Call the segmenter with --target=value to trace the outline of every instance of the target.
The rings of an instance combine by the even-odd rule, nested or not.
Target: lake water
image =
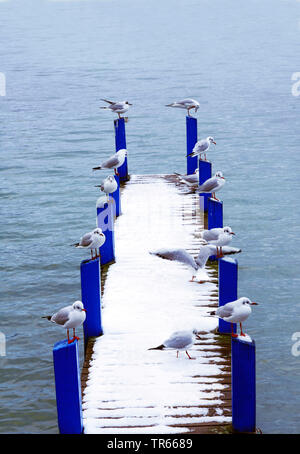
[[[300,2],[295,0],[189,0],[185,1],[173,0],[81,0],[67,1],[0,0],[1,55],[0,70],[6,77],[6,96],[0,97],[1,203],[1,303],[0,330],[6,335],[6,356],[0,357],[1,397],[0,432],[5,433],[57,433],[52,356],[52,345],[63,336],[60,328],[48,325],[41,317],[80,298],[79,263],[84,255],[68,246],[94,226],[97,191],[94,187],[105,174],[94,176],[91,169],[114,150],[113,114],[99,109],[101,98],[128,100],[134,104],[129,113],[127,139],[130,173],[168,173],[185,171],[185,111],[167,109],[164,105],[181,98],[192,97],[200,100],[201,107],[197,114],[199,137],[213,136],[218,144],[209,154],[215,170],[222,170],[227,180],[221,196],[224,203],[224,223],[237,232],[233,245],[242,247],[243,253],[239,255],[239,296],[247,296],[260,303],[245,326],[257,344],[257,425],[266,433],[296,433],[300,431],[299,406],[300,357],[291,354],[293,332],[300,332],[299,310],[299,164],[300,98],[292,95],[292,74],[299,72]]]

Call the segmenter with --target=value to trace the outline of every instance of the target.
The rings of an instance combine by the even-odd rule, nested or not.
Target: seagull
[[[206,161],[206,153],[209,149],[211,143],[215,144],[216,146],[216,143],[213,138],[214,137],[209,136],[205,139],[197,141],[191,153],[187,155],[192,157],[199,156],[201,160],[201,156],[204,152],[205,159]]]
[[[180,350],[184,350],[189,359],[196,359],[191,357],[186,350],[194,344],[196,338],[200,339],[197,334],[197,330],[193,329],[195,330],[189,331],[176,331],[167,339],[160,345],[158,347],[147,349],[150,350],[156,350],[173,349],[177,350],[177,359]]]
[[[117,176],[119,174],[118,173],[116,169],[123,165],[125,161],[125,159],[127,155],[127,150],[125,149],[121,149],[113,155],[99,166],[98,167],[94,167],[93,170],[111,169],[114,168],[114,171]]]
[[[101,185],[97,185],[94,187],[100,187],[103,192],[108,196],[108,195],[113,193],[118,189],[118,185],[116,179],[113,177],[115,176],[108,176],[102,183]]]
[[[80,242],[72,244],[72,246],[79,248],[91,249],[91,256],[92,260],[97,258],[100,257],[100,251],[98,256],[97,250],[104,244],[106,238],[101,228],[97,228],[90,232],[89,232],[82,236],[80,240]],[[93,257],[93,250],[95,250],[95,257]]]
[[[107,109],[118,114],[119,118],[122,118],[120,114],[123,113],[124,113],[129,110],[129,106],[132,106],[132,104],[127,101],[115,102],[104,99],[100,99],[103,101],[109,104],[108,106],[100,107],[102,109]]]
[[[233,332],[233,323],[240,323],[241,336],[245,336],[242,330],[242,324],[250,315],[252,311],[251,308],[252,305],[259,305],[255,302],[253,302],[248,298],[242,297],[234,301],[218,307],[216,311],[210,313],[210,315],[215,315],[227,322],[231,322],[232,333],[232,337],[238,337],[238,335]]]
[[[200,105],[199,102],[191,98],[187,98],[180,101],[174,102],[170,104],[166,105],[166,107],[173,107],[178,108],[187,109],[188,115],[189,116],[191,117],[190,112],[191,109],[195,109],[195,114],[199,108]]]
[[[205,240],[210,244],[215,245],[217,250],[217,257],[219,258],[224,256],[222,249],[222,247],[227,245],[231,242],[232,238],[232,235],[236,235],[235,234],[229,226],[225,226],[227,227],[219,228],[215,228],[201,232],[201,237]]]
[[[212,198],[213,198],[218,201],[220,200],[215,197],[215,192],[219,190],[225,183],[225,179],[221,171],[217,171],[215,175],[207,180],[201,185],[199,187],[197,191],[197,192],[202,193],[212,193]]]
[[[183,249],[162,249],[155,251],[149,253],[155,255],[159,257],[164,259],[177,261],[186,264],[194,270],[199,271],[202,278],[201,280],[196,280],[195,282],[196,275],[193,275],[190,282],[194,282],[203,283],[208,280],[208,276],[203,273],[208,259],[211,255],[216,253],[216,246],[210,245],[205,241],[200,247],[198,255],[195,260],[193,256]],[[197,277],[199,278],[198,272]]]
[[[180,178],[180,182],[183,183],[187,184],[189,186],[198,186],[199,182],[199,169],[197,168],[193,174],[190,174],[182,175],[178,173],[174,172],[174,174],[178,176]]]
[[[56,324],[61,325],[67,330],[68,342],[70,344],[76,340],[80,340],[75,334],[75,328],[76,328],[83,324],[86,318],[86,311],[81,301],[76,301],[71,305],[67,306],[59,310],[58,312],[51,316],[45,316],[43,317]],[[69,333],[69,329],[73,329],[73,338],[70,340]]]

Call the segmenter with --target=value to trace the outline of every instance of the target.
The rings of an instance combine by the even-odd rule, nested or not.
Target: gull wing
[[[101,100],[110,104],[110,105],[114,105],[115,103],[115,102],[104,99],[101,99]]]
[[[163,345],[168,348],[183,348],[192,343],[193,341],[193,337],[191,333],[190,332],[182,331],[183,332],[178,331],[180,332],[175,332],[167,339],[163,342]]]
[[[233,303],[228,303],[224,305],[219,307],[218,308],[216,311],[216,315],[222,318],[224,318],[232,316],[234,311],[234,307],[235,307]]]
[[[200,187],[199,185],[198,192],[212,192],[218,185],[218,181],[216,177],[212,177],[204,182]]]
[[[198,266],[196,262],[192,256],[187,252],[183,249],[161,249],[150,253],[158,256],[161,258],[169,260],[176,261],[186,264],[197,270]]]
[[[214,254],[216,249],[215,247],[208,245],[202,245],[204,246],[200,246],[198,257],[195,260],[195,261],[200,268],[204,268],[209,257],[209,256]]]
[[[202,140],[201,140],[197,142],[196,143],[193,149],[193,152],[200,151],[205,151],[208,147],[207,141],[204,139]]]
[[[108,160],[104,161],[101,165],[102,168],[116,168],[118,166],[119,162],[118,156],[111,156]]]
[[[87,247],[91,245],[93,241],[92,234],[93,233],[88,233],[84,235],[81,239],[79,244],[83,247]]]
[[[61,325],[64,325],[69,319],[70,311],[72,310],[72,306],[71,305],[61,309],[51,317],[51,322]]]

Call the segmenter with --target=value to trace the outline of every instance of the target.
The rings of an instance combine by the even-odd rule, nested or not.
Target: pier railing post
[[[86,319],[83,326],[84,331],[85,345],[86,346],[89,337],[95,337],[103,334],[101,316],[101,282],[100,263],[98,258],[93,260],[86,260],[81,262],[81,292],[83,305],[86,310]]]
[[[79,364],[78,345],[77,340],[69,344],[67,340],[66,340],[55,343],[53,350],[54,371],[55,379],[56,395],[58,422],[59,430],[61,434],[81,434],[83,430],[82,408],[81,393],[80,370]]]
[[[210,178],[211,178],[212,172],[212,166],[211,162],[204,160],[199,159],[199,185],[203,184],[204,182]],[[211,194],[201,193],[199,194],[200,200],[200,210],[204,212],[208,212],[208,200],[211,196]]]
[[[243,432],[255,432],[256,428],[256,381],[255,348],[255,341],[248,342],[238,338],[232,338],[231,346],[232,364],[231,370],[232,374],[232,423],[234,431]]]
[[[114,192],[111,194],[108,195],[113,198],[115,202],[115,214],[117,218],[121,213],[121,203],[120,184],[120,177],[117,175],[114,176],[114,177],[118,185],[118,189]]]
[[[219,294],[219,306],[224,305],[229,302],[237,300],[238,278],[238,263],[236,259],[228,258],[221,258],[218,263]],[[219,318],[219,333],[231,333],[231,324]],[[236,332],[236,324],[233,324],[234,328],[234,332]]]
[[[126,139],[125,124],[125,120],[124,118],[121,118],[114,120],[115,138],[115,144],[116,152],[120,150],[121,149],[126,149]],[[120,177],[120,181],[123,182],[128,180],[129,179],[128,174],[128,167],[127,158],[126,156],[124,164],[118,168],[118,172]]]
[[[97,206],[97,226],[101,228],[106,238],[105,243],[100,247],[101,263],[102,265],[113,262],[115,259],[115,252],[114,229],[114,219],[116,210],[114,198],[110,198],[109,201]]]
[[[187,151],[187,155],[188,155],[193,152],[192,151],[197,141],[197,119],[193,117],[186,116],[186,137]],[[191,174],[194,173],[198,166],[198,157],[193,157],[187,156],[187,174]]]
[[[216,228],[219,227],[223,227],[223,203],[222,201],[218,201],[212,198],[208,198],[208,229]]]

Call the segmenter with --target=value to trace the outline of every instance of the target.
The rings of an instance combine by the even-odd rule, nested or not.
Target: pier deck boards
[[[115,222],[116,262],[108,267],[103,288],[102,311],[104,335],[89,341],[82,373],[84,433],[222,433],[231,431],[231,386],[230,339],[215,333],[217,319],[208,314],[218,303],[217,271],[215,266],[208,265],[207,270],[212,282],[201,284],[188,282],[194,272],[182,264],[161,259],[148,252],[164,247],[184,248],[196,257],[198,251],[200,231],[204,228],[197,195],[186,192],[186,188],[175,184],[177,177],[160,175],[131,176],[122,190],[122,215]],[[175,351],[149,351],[148,348],[158,346],[172,331],[193,328],[198,328],[201,337],[189,351],[194,360],[189,360],[183,351],[177,360]]]

